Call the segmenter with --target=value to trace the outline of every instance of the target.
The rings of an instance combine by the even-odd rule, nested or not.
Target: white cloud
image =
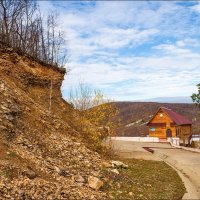
[[[200,23],[194,19],[194,11],[199,12],[199,4],[191,7],[174,2],[157,1],[153,2],[146,1],[142,2],[120,1],[109,1],[84,2],[83,5],[71,6],[71,2],[60,2],[59,12],[60,14],[59,23],[65,30],[70,52],[70,61],[69,65],[72,70],[63,83],[62,89],[67,92],[71,86],[78,84],[79,80],[83,80],[89,85],[103,90],[106,94],[119,100],[147,99],[155,97],[170,96],[187,96],[194,92],[196,88],[195,86],[200,80],[200,53],[199,31]],[[47,7],[52,8],[53,6],[48,2]],[[39,3],[44,6],[45,3]]]
[[[176,42],[176,45],[182,47],[188,46],[191,47],[199,47],[200,45],[200,41],[196,39],[189,38],[185,38],[187,39],[180,40]]]
[[[74,63],[75,69],[72,71],[70,76],[66,77],[66,81],[64,82],[63,87],[69,88],[69,85],[75,85],[78,83],[79,79],[84,78],[84,81],[88,84],[107,91],[107,95],[115,98],[118,100],[122,100],[145,99],[152,98],[158,96],[160,97],[165,96],[185,96],[189,95],[195,91],[195,86],[200,79],[200,70],[199,72],[200,64],[200,56],[190,59],[181,56],[177,57],[172,56],[150,57],[126,57],[116,58],[115,66],[103,62],[99,63],[92,64],[88,63],[82,65],[78,63]]]
[[[185,48],[181,48],[175,45],[167,44],[160,44],[162,45],[155,46],[154,49],[161,50],[165,52],[165,53],[174,54],[177,56],[177,55],[181,55],[190,56],[191,50]],[[180,47],[180,42],[180,40],[178,44],[179,44]],[[184,44],[182,43],[181,43],[182,46]]]
[[[90,39],[93,40],[94,44],[98,45],[101,48],[111,48],[109,49],[121,48],[128,45],[131,47],[131,46],[135,46],[139,44],[143,43],[148,40],[149,40],[150,37],[158,33],[159,31],[155,29],[151,29],[140,31],[136,30],[132,28],[125,29],[117,28],[104,28],[99,30],[98,29],[99,33],[96,37]]]
[[[200,13],[200,3],[199,3],[191,8],[193,9],[193,10],[199,13]]]

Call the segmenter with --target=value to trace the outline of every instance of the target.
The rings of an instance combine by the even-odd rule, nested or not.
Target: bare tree
[[[98,90],[94,90],[82,83],[80,83],[77,88],[71,90],[69,100],[68,100],[75,109],[76,113],[76,117],[75,120],[77,120],[76,127],[78,131],[80,131],[87,140],[90,141],[94,148],[101,148],[102,140],[109,136],[114,135],[116,127],[120,124],[112,119],[117,116],[118,112],[118,108],[112,103],[105,96],[102,92]]]
[[[39,60],[47,64],[59,66],[64,66],[67,61],[67,51],[64,51],[65,47],[64,33],[59,29],[57,21],[58,16],[55,12],[51,12],[47,18],[48,19],[43,18],[39,9],[35,1],[27,0],[0,0],[0,41],[23,53],[33,57],[34,59]],[[43,24],[47,24],[46,26]]]

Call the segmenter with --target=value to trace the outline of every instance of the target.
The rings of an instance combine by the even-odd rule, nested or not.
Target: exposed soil
[[[47,66],[43,66],[25,56],[20,56],[11,49],[1,47],[0,52],[0,177],[0,199],[98,199],[106,199],[106,194],[100,191],[94,190],[87,185],[87,178],[95,172],[100,179],[101,173],[101,164],[103,160],[98,153],[92,151],[86,147],[82,140],[81,134],[76,131],[73,127],[74,120],[74,113],[72,107],[62,99],[60,89],[64,76],[63,72]],[[84,177],[84,182],[77,182],[74,178],[78,175]],[[52,93],[51,104],[50,110],[50,92]],[[52,92],[51,89],[51,80],[52,82]]]

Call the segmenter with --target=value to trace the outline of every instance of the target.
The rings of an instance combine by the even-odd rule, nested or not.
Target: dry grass
[[[107,179],[106,183],[103,189],[104,191],[109,193],[111,199],[119,200],[138,199],[153,199],[151,200],[160,199],[165,199],[176,200],[181,199],[185,192],[185,187],[177,173],[173,169],[163,162],[159,161],[153,161],[135,160],[122,160],[129,165],[129,169],[118,169],[120,173],[119,175],[111,173],[106,170],[104,172],[104,176],[107,177],[109,176],[109,180]]]

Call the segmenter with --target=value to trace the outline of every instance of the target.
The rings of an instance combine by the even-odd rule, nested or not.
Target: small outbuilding
[[[147,124],[148,128],[149,136],[152,137],[157,137],[160,139],[165,139],[169,138],[176,137],[180,138],[180,142],[185,144],[189,142],[188,141],[192,133],[192,122],[188,119],[181,115],[176,112],[175,112],[170,109],[162,107],[160,107]]]

